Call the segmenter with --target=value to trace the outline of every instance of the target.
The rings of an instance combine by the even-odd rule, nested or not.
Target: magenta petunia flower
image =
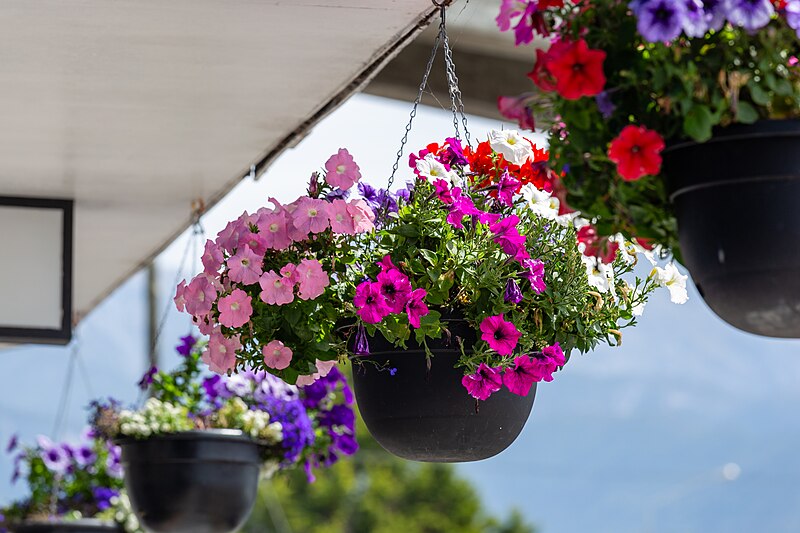
[[[542,376],[539,369],[530,356],[523,355],[515,358],[513,367],[506,369],[503,375],[503,382],[508,389],[513,393],[522,396],[527,396],[534,382],[542,381]]]
[[[391,309],[387,303],[378,283],[365,281],[358,285],[354,298],[354,304],[357,310],[357,313],[364,322],[372,324],[378,323],[391,313]]]
[[[326,174],[325,179],[327,183],[334,187],[338,187],[343,190],[348,190],[357,182],[361,179],[360,168],[355,162],[351,154],[345,148],[340,148],[337,153],[331,156],[325,164]]]
[[[485,363],[481,363],[474,374],[465,375],[462,379],[462,384],[467,390],[470,395],[478,400],[486,400],[495,392],[501,389],[502,385],[501,371],[498,369],[488,367]]]
[[[291,303],[294,299],[294,283],[290,278],[277,274],[273,270],[263,274],[259,280],[262,291],[259,298],[265,303],[272,305],[283,305]]]
[[[524,235],[520,235],[516,227],[519,222],[517,215],[510,215],[510,216],[500,219],[490,225],[490,229],[495,235],[493,241],[501,246],[504,252],[519,261],[530,258],[525,246],[526,238]]]
[[[218,305],[219,315],[218,322],[224,326],[234,328],[241,327],[249,321],[253,311],[251,303],[252,298],[240,289],[235,289],[228,295],[220,298]]]
[[[209,239],[205,245],[204,252],[201,258],[204,267],[204,271],[208,274],[213,275],[217,274],[224,261],[224,256],[221,249],[214,242]]]
[[[183,294],[185,301],[185,307],[187,312],[195,316],[203,316],[210,312],[213,305],[217,297],[217,290],[205,274],[198,274],[189,284],[186,288]]]
[[[552,358],[559,367],[564,365],[566,363],[566,359],[564,354],[558,342],[543,349],[543,354],[547,356]]]
[[[239,244],[238,248],[241,249],[245,244],[256,254],[263,257],[268,248],[266,241],[260,234],[251,231],[247,231],[240,234]]]
[[[521,333],[517,329],[513,323],[505,320],[503,314],[486,317],[481,323],[480,328],[482,334],[481,338],[489,344],[490,348],[494,350],[501,355],[508,355],[512,354],[517,345]]]
[[[260,214],[257,224],[260,234],[264,240],[267,247],[276,250],[285,250],[291,243],[291,239],[289,238],[287,224],[289,223],[287,215],[282,208],[269,213]]]
[[[544,381],[549,382],[553,381],[552,374],[557,370],[558,366],[552,357],[541,354],[533,354],[531,361],[532,366],[530,371],[541,377],[538,381]]]
[[[296,209],[292,214],[294,227],[302,234],[307,235],[311,233],[320,233],[326,230],[329,226],[329,205],[326,201],[312,198],[304,197],[298,203]]]
[[[520,189],[521,182],[513,177],[506,171],[497,184],[498,200],[503,204],[507,206],[513,206],[513,197]]]
[[[457,229],[463,229],[463,216],[474,215],[478,215],[482,212],[476,208],[471,198],[466,195],[462,195],[462,190],[457,187],[452,190],[453,201],[449,208],[450,210],[447,218],[447,222]]]
[[[531,288],[538,294],[542,293],[546,288],[546,284],[544,280],[545,271],[544,268],[544,263],[540,260],[526,259],[521,262],[522,266],[528,270],[528,271],[522,274],[531,282]]]
[[[273,340],[263,347],[262,350],[264,361],[266,366],[273,369],[282,370],[288,367],[293,357],[293,353],[291,349],[287,347],[279,340]]]
[[[408,277],[395,268],[378,274],[377,279],[381,292],[392,312],[397,313],[403,312],[412,290]]]
[[[348,204],[348,211],[352,216],[355,233],[361,233],[371,231],[374,227],[375,214],[365,201],[362,199],[358,199],[352,200]]]
[[[261,265],[263,257],[252,251],[246,243],[236,254],[227,260],[228,272],[228,276],[231,281],[250,285],[256,283],[259,279],[263,272]]]
[[[396,266],[392,261],[391,256],[387,254],[376,264],[381,268],[381,272],[386,272],[392,270],[400,270]]]
[[[314,299],[323,294],[325,289],[330,283],[328,275],[323,269],[321,263],[317,260],[303,259],[297,266],[295,271],[299,285],[299,297],[304,300],[309,300]]]
[[[182,280],[177,286],[175,295],[173,301],[176,307],[179,312],[184,312],[185,308],[186,299],[185,301],[186,280]]]
[[[421,317],[428,315],[429,311],[428,307],[424,300],[427,295],[426,289],[418,288],[411,292],[405,306],[405,310],[408,316],[409,324],[415,328],[419,328],[421,324]]]
[[[231,338],[227,338],[217,329],[211,334],[206,348],[202,356],[202,360],[206,363],[211,371],[222,374],[234,369],[236,362],[236,351],[242,347],[238,336]]]
[[[453,204],[453,199],[450,188],[449,182],[443,179],[436,179],[433,184],[435,188],[435,194],[439,200],[446,204]]]
[[[332,231],[337,234],[354,235],[355,231],[352,214],[349,212],[347,203],[343,200],[337,199],[330,204],[329,209],[330,222]]]
[[[519,96],[499,96],[497,102],[497,108],[501,115],[506,118],[517,121],[520,128],[533,131],[535,128],[535,122],[532,110],[527,106],[527,101],[531,93],[526,93]]]

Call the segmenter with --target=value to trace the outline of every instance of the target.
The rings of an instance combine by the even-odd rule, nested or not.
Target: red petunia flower
[[[664,139],[656,132],[641,126],[629,125],[622,129],[622,133],[611,142],[608,154],[610,160],[617,164],[618,173],[627,181],[635,181],[646,175],[656,175],[660,172],[662,160],[660,153],[665,147]]]
[[[608,264],[612,263],[616,257],[620,245],[616,242],[611,240],[607,237],[600,236],[594,226],[587,225],[580,228],[577,234],[577,241],[585,245],[584,254],[589,257],[596,257],[602,262]]]
[[[577,41],[565,43],[564,48],[561,53],[547,61],[546,67],[556,80],[556,91],[566,99],[573,100],[585,96],[594,96],[603,91],[606,83],[606,78],[603,71],[603,63],[606,56],[605,52],[601,50],[590,50],[585,40],[581,39]]]

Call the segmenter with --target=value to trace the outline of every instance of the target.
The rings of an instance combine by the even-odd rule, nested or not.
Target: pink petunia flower
[[[332,231],[337,234],[355,235],[355,231],[352,214],[349,212],[347,203],[341,199],[336,199],[330,204],[329,208],[330,222]]]
[[[506,369],[503,375],[503,382],[508,389],[513,393],[522,396],[527,396],[534,382],[541,381],[543,377],[537,364],[535,364],[531,357],[527,355],[523,355],[515,358],[513,367]]]
[[[263,274],[259,280],[262,291],[259,298],[264,302],[271,305],[283,305],[291,303],[294,299],[294,283],[291,279],[275,273],[274,271],[270,271]]]
[[[330,372],[337,364],[337,360],[323,361],[316,359],[316,362],[315,362],[318,372],[313,375],[319,375],[319,378],[323,378],[327,376]]]
[[[217,329],[211,335],[209,339],[208,344],[203,354],[202,359],[209,367],[211,371],[222,374],[234,369],[236,362],[236,351],[242,347],[238,336],[231,338],[227,338]]]
[[[261,265],[263,258],[251,250],[249,246],[245,244],[236,254],[227,260],[228,272],[228,276],[231,281],[248,285],[256,283],[263,272]]]
[[[407,301],[406,304],[405,310],[408,316],[409,324],[415,328],[419,328],[421,324],[421,317],[428,315],[429,311],[428,307],[424,300],[427,295],[426,289],[418,288],[411,292]]]
[[[474,215],[478,215],[482,212],[476,208],[471,198],[466,195],[462,195],[462,190],[457,187],[452,190],[452,195],[453,201],[449,208],[450,210],[447,218],[447,222],[457,229],[463,229],[463,216]]]
[[[325,289],[330,283],[329,277],[318,260],[303,259],[296,267],[296,274],[299,285],[299,297],[304,300],[312,300],[323,294]]]
[[[355,233],[361,233],[371,231],[374,227],[375,214],[365,201],[362,199],[358,199],[352,200],[348,203],[348,211],[352,216]]]
[[[337,153],[331,156],[325,164],[326,174],[325,179],[327,183],[334,187],[338,187],[344,190],[348,190],[357,182],[361,179],[360,168],[355,162],[351,154],[345,148],[340,148]]]
[[[504,205],[509,206],[513,206],[513,196],[520,190],[521,182],[513,177],[506,171],[500,179],[497,184],[498,200]]]
[[[263,257],[268,248],[266,241],[260,234],[250,231],[240,233],[239,245],[239,249],[245,245],[246,245],[256,254]]]
[[[185,301],[186,280],[182,280],[177,286],[175,295],[173,301],[176,307],[179,312],[184,312],[185,308],[186,299]]]
[[[279,270],[280,275],[293,283],[297,283],[296,265],[292,264],[293,263],[288,263],[283,267]]]
[[[251,303],[252,298],[240,289],[234,289],[231,294],[221,298],[218,304],[219,316],[218,320],[220,324],[227,327],[236,328],[241,327],[249,321],[253,311]]]
[[[239,239],[241,234],[249,231],[249,224],[252,222],[251,217],[246,211],[238,219],[229,222],[223,230],[218,233],[217,237],[216,244],[232,254],[239,244]]]
[[[257,224],[259,232],[268,248],[276,250],[283,250],[289,247],[292,241],[289,237],[287,225],[289,222],[286,214],[282,208],[280,208],[270,213],[262,213],[259,217]]]
[[[282,370],[288,367],[293,357],[293,353],[291,349],[287,347],[279,340],[273,340],[263,347],[262,350],[264,361],[266,366],[273,369]]]
[[[205,244],[204,252],[201,258],[206,273],[213,275],[217,274],[224,261],[224,256],[219,246],[209,239]]]
[[[185,307],[187,312],[195,316],[201,316],[210,312],[217,297],[217,291],[213,285],[205,274],[198,274],[189,284],[186,288],[183,294],[185,299]]]
[[[209,321],[208,315],[197,317],[199,316],[193,316],[192,319],[193,324],[197,327],[201,334],[206,335],[211,335],[215,328],[215,325]]]
[[[481,363],[474,374],[465,375],[462,379],[462,384],[471,396],[478,400],[486,400],[495,392],[501,389],[502,385],[501,371],[498,369],[488,367],[485,363]]]
[[[503,314],[486,317],[479,326],[482,333],[481,338],[488,343],[491,349],[496,351],[499,355],[508,355],[512,354],[517,345],[521,333],[517,329],[513,323],[505,320]]]
[[[377,282],[380,286],[380,290],[392,312],[397,313],[403,312],[412,290],[409,278],[397,269],[392,269],[387,271],[379,273],[377,277]]]
[[[358,285],[354,299],[354,304],[357,310],[357,313],[364,322],[372,324],[378,323],[391,313],[391,309],[381,292],[379,284],[368,281],[365,281]]]
[[[538,294],[542,293],[546,288],[546,284],[544,280],[545,271],[544,268],[544,264],[541,260],[527,259],[521,262],[522,266],[528,270],[528,271],[522,275],[529,280],[531,284],[531,288]]]
[[[449,182],[443,179],[436,179],[433,184],[435,188],[435,194],[439,200],[446,204],[453,204],[453,199],[450,188]]]
[[[330,221],[329,216],[328,203],[323,200],[305,197],[298,202],[296,210],[292,213],[293,223],[294,227],[301,233],[305,235],[312,233],[320,233],[326,230],[329,226]]]
[[[564,365],[566,363],[566,359],[564,354],[558,342],[543,349],[543,354],[547,356],[552,358],[559,367]]]
[[[520,129],[535,131],[535,122],[533,112],[527,104],[530,93],[527,93],[520,96],[499,96],[497,102],[497,108],[501,115],[506,118],[517,121]]]
[[[319,379],[318,374],[313,374],[309,375],[299,375],[296,380],[296,386],[304,386],[311,385]]]

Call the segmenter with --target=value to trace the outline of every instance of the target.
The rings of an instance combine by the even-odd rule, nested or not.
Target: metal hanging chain
[[[456,74],[455,65],[445,25],[445,10],[442,6],[441,22],[440,31],[443,37],[443,45],[445,60],[448,85],[448,90],[450,94],[454,119],[454,124],[456,132],[456,138],[460,138],[458,135],[458,114],[460,116],[463,127],[465,140],[468,146],[471,147],[470,134],[468,129],[467,118],[465,114],[461,91],[460,91],[458,78]]]

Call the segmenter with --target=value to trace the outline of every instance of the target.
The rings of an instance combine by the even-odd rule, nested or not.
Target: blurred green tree
[[[354,457],[342,460],[331,468],[317,471],[317,481],[308,484],[303,471],[288,472],[262,484],[258,502],[247,524],[241,531],[245,533],[534,533],[534,528],[514,509],[504,521],[492,516],[484,508],[474,487],[456,473],[453,465],[406,462],[385,452],[368,433],[359,418],[358,435],[361,448]]]

